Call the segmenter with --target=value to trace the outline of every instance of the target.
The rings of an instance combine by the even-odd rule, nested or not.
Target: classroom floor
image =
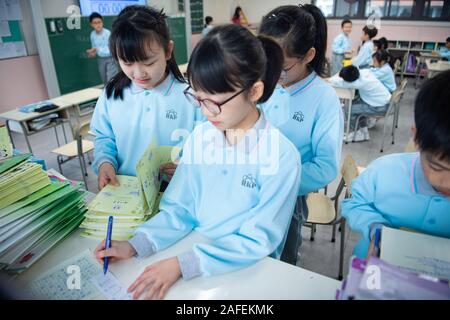
[[[413,103],[416,91],[412,85],[413,79],[410,79],[401,103],[398,129],[395,133],[395,144],[391,145],[390,132],[392,118],[389,119],[385,142],[384,153],[380,153],[381,138],[384,120],[379,120],[374,128],[370,130],[371,140],[363,142],[343,144],[342,160],[348,154],[352,155],[359,166],[366,166],[373,160],[383,155],[393,153],[402,152],[409,140],[413,121]],[[302,234],[303,240],[300,252],[299,266],[326,276],[336,278],[338,274],[340,239],[340,233],[336,233],[336,242],[332,243],[331,238],[332,226],[317,226],[314,242],[310,240],[310,228],[303,227]],[[38,157],[45,160],[47,167],[58,170],[56,155],[50,152],[57,147],[54,130],[47,130],[30,137],[33,153]],[[347,228],[345,243],[344,276],[347,272],[349,260],[353,249],[358,239],[358,234],[351,232]],[[68,178],[74,180],[82,180],[79,162],[74,159],[62,165],[63,174]],[[24,152],[28,152],[24,138],[21,134],[11,133],[16,148]],[[98,193],[96,176],[89,166],[87,179],[89,191]],[[328,195],[334,195],[340,176],[328,188]],[[66,130],[69,134],[68,138],[70,139],[70,131],[67,126]],[[60,128],[60,136],[62,140],[62,133]]]

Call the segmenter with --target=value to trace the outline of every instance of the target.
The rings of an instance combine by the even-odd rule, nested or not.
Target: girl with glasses
[[[136,230],[135,236],[127,242],[112,242],[112,248],[105,251],[103,243],[95,252],[98,260],[106,256],[121,259],[129,258],[133,256],[144,257],[171,246],[194,230],[203,234],[211,240],[208,244],[196,244],[178,256],[160,261],[148,267],[129,289],[137,299],[146,290],[146,298],[163,298],[171,286],[182,276],[185,280],[200,276],[214,276],[249,266],[268,256],[279,258],[283,247],[296,199],[300,174],[300,158],[295,146],[267,121],[263,113],[257,108],[257,104],[265,101],[271,96],[280,75],[283,58],[281,49],[275,41],[265,37],[257,37],[244,27],[236,25],[217,26],[201,40],[192,53],[187,72],[191,88],[185,91],[186,97],[197,104],[209,121],[196,127],[185,143],[179,165],[161,201],[159,213]]]
[[[325,18],[319,9],[312,5],[303,5],[297,6],[290,5],[279,7],[271,11],[263,18],[260,28],[260,33],[275,38],[284,50],[284,73],[280,79],[280,84],[269,101],[261,106],[269,121],[275,124],[280,131],[291,140],[301,154],[302,177],[300,187],[297,191],[299,197],[296,210],[293,217],[285,249],[281,259],[286,262],[296,265],[301,239],[301,225],[303,217],[307,217],[306,197],[308,193],[313,192],[324,187],[336,178],[340,161],[343,132],[343,116],[339,100],[334,89],[320,78],[324,76],[327,35],[327,26]]]

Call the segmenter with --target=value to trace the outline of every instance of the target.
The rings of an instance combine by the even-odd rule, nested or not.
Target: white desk
[[[39,132],[53,127],[55,131],[58,146],[60,145],[56,128],[57,125],[62,125],[62,127],[66,143],[68,142],[64,128],[64,121],[70,121],[71,113],[77,116],[77,117],[85,115],[80,109],[80,105],[90,101],[98,99],[100,97],[102,90],[98,88],[88,88],[68,94],[49,100],[60,108],[41,113],[35,112],[26,113],[18,110],[20,109],[14,109],[4,113],[0,114],[0,118],[5,120],[9,133],[11,132],[10,123],[11,122],[19,123],[21,130],[24,135],[30,153],[32,153],[32,149],[28,137],[29,136]],[[60,122],[52,123],[38,130],[30,130],[27,123],[43,116],[55,112],[59,114]]]
[[[292,299],[334,299],[336,290],[340,285],[339,281],[282,262],[271,258],[265,258],[256,264],[244,269],[224,275],[211,277],[199,277],[187,281],[180,279],[168,292],[166,299]],[[79,230],[54,248],[28,270],[18,276],[16,280],[19,288],[33,279],[43,272],[65,260],[83,251],[87,248],[94,249],[99,242],[80,237]],[[191,248],[193,243],[208,242],[207,238],[198,233],[194,232],[173,246],[148,258],[142,260],[134,258],[128,260],[110,264],[110,269],[124,286],[128,287],[149,264],[165,258],[171,257]]]
[[[345,142],[346,144],[350,141],[348,139],[350,131],[350,124],[351,116],[352,102],[355,96],[355,89],[350,89],[341,87],[333,86],[340,100],[345,100],[348,104],[347,116],[346,131],[346,137]]]
[[[428,70],[428,78],[430,78],[434,76],[436,74],[450,69],[450,61],[438,61],[434,63],[431,62],[431,59],[427,59],[426,62],[426,63]]]

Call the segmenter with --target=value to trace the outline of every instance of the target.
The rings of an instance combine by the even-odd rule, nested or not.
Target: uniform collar
[[[427,180],[423,170],[422,163],[420,157],[420,153],[416,153],[418,154],[413,158],[411,166],[410,175],[410,181],[412,192],[415,194],[420,194],[428,196],[436,196],[443,197],[443,195],[436,191]]]
[[[289,92],[291,96],[293,96],[308,89],[317,77],[316,71],[312,71],[308,76],[294,84],[286,88],[285,89]]]
[[[175,84],[176,79],[175,78],[171,72],[170,71],[168,75],[165,80],[156,87],[151,89],[145,89],[137,85],[133,82],[131,84],[131,93],[134,94],[139,94],[143,92],[146,92],[147,94],[152,93],[158,93],[164,95],[162,96],[166,96],[170,95]]]
[[[247,154],[251,153],[258,145],[261,137],[266,133],[269,127],[269,123],[267,121],[263,112],[259,108],[260,115],[258,119],[252,128],[248,130],[243,138],[235,145],[229,145],[227,140],[223,131],[216,129],[216,133],[215,146],[219,148],[224,148],[229,150],[234,149]]]

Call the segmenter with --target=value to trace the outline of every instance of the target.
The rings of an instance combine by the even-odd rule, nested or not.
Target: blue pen
[[[105,249],[109,249],[111,246],[111,240],[113,221],[113,216],[110,216],[108,222],[107,236],[106,237]],[[103,271],[105,275],[106,274],[108,269],[108,257],[104,257]]]

